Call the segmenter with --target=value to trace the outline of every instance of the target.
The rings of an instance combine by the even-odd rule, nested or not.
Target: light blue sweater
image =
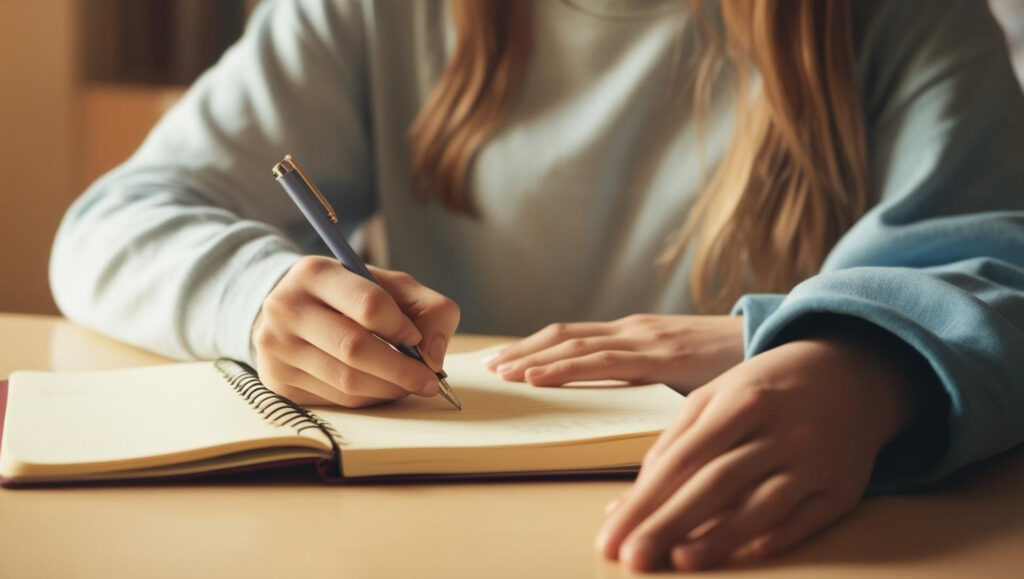
[[[697,133],[686,88],[695,33],[683,2],[660,0],[550,0],[535,2],[534,55],[525,84],[500,128],[481,149],[469,178],[481,218],[471,219],[412,198],[407,130],[442,69],[452,41],[443,2],[291,0],[264,4],[241,42],[200,79],[130,160],[94,185],[71,207],[58,233],[50,265],[56,301],[68,317],[121,339],[179,358],[227,356],[252,361],[249,331],[264,297],[300,255],[323,250],[304,221],[270,176],[269,168],[292,152],[331,199],[350,232],[376,211],[386,222],[390,267],[408,271],[463,306],[463,331],[523,334],[555,320],[609,319],[635,312],[693,312],[687,286],[689,256],[662,278],[654,262],[671,234],[682,224],[698,187]],[[879,490],[923,483],[1024,441],[1024,103],[996,25],[980,0],[892,1],[877,16],[859,48],[859,78],[868,126],[871,177],[880,202],[839,241],[821,271],[786,295],[747,295],[735,307],[745,318],[748,357],[776,346],[802,320],[823,314],[859,317],[897,336],[919,352],[938,376],[922,376],[922,384],[940,384],[948,401],[948,444],[926,472],[895,470],[875,476]],[[733,126],[728,99],[720,99],[709,113],[708,160],[717,161]]]

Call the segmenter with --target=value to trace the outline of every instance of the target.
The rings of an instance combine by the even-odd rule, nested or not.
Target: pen
[[[335,227],[337,216],[334,210],[321,192],[290,155],[286,155],[284,159],[273,167],[272,172],[275,178],[298,207],[342,265],[350,271],[378,285],[380,285],[362,261]],[[458,410],[462,408],[446,380],[447,374],[442,370],[435,372],[440,386],[440,394]],[[402,344],[392,346],[401,353],[422,363],[427,365],[418,349]]]

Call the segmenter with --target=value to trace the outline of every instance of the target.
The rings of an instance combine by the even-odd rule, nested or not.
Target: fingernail
[[[491,362],[499,358],[502,352],[498,350],[497,352],[493,352],[481,358],[481,363],[486,366],[490,366]]]
[[[425,397],[430,397],[436,395],[439,391],[440,386],[436,379],[431,379],[420,389],[420,394]]]
[[[646,570],[648,559],[647,549],[645,544],[639,544],[633,540],[620,546],[619,555],[619,560],[628,568],[635,571],[641,571]]]
[[[606,504],[604,508],[604,511],[606,514],[611,512],[617,508],[621,503],[623,499],[621,497],[613,500]]]
[[[605,530],[600,530],[595,539],[594,544],[596,551],[602,554],[606,554],[606,546],[608,542],[609,538],[609,533]]]
[[[698,571],[702,566],[699,555],[692,549],[682,546],[676,545],[670,552],[670,559],[674,568],[681,571]]]
[[[428,355],[431,360],[429,360],[439,368],[441,367],[445,354],[447,345],[447,341],[444,336],[438,335],[432,339],[428,349]]]
[[[635,546],[629,557],[631,561],[626,565],[637,571],[641,571],[648,572],[653,571],[662,563],[660,562],[661,556],[656,550],[656,545],[649,541],[645,541],[639,545]]]

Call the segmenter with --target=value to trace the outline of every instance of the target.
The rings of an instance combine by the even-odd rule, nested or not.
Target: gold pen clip
[[[272,172],[275,178],[278,179],[290,173],[295,172],[313,194],[326,211],[328,217],[332,223],[337,223],[337,216],[335,211],[326,198],[289,153],[284,159],[273,167]]]

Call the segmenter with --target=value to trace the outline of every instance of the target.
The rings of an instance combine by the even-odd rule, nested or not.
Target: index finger
[[[422,339],[418,346],[432,368],[441,369],[447,347],[459,324],[461,313],[457,304],[446,296],[420,283],[410,275],[402,272],[375,270],[374,273],[380,283],[396,301],[399,306],[421,333]]]
[[[615,558],[623,541],[631,532],[654,512],[682,485],[705,465],[717,457],[730,451],[760,426],[757,416],[753,414],[750,406],[743,404],[714,404],[712,400],[698,415],[692,425],[666,446],[650,465],[645,465],[646,477],[639,477],[634,486],[634,492],[614,511],[606,522],[597,540],[598,549],[608,558]]]
[[[350,271],[336,261],[327,258],[301,261],[295,266],[308,269],[301,273],[306,280],[308,291],[326,305],[348,317],[367,330],[394,344],[416,345],[423,339],[419,330],[400,308],[393,297],[385,288]]]
[[[498,366],[551,347],[569,339],[589,337],[609,334],[612,330],[608,323],[598,322],[582,322],[580,323],[560,323],[550,324],[537,332],[502,350],[499,355],[487,362],[488,368],[494,371]]]

